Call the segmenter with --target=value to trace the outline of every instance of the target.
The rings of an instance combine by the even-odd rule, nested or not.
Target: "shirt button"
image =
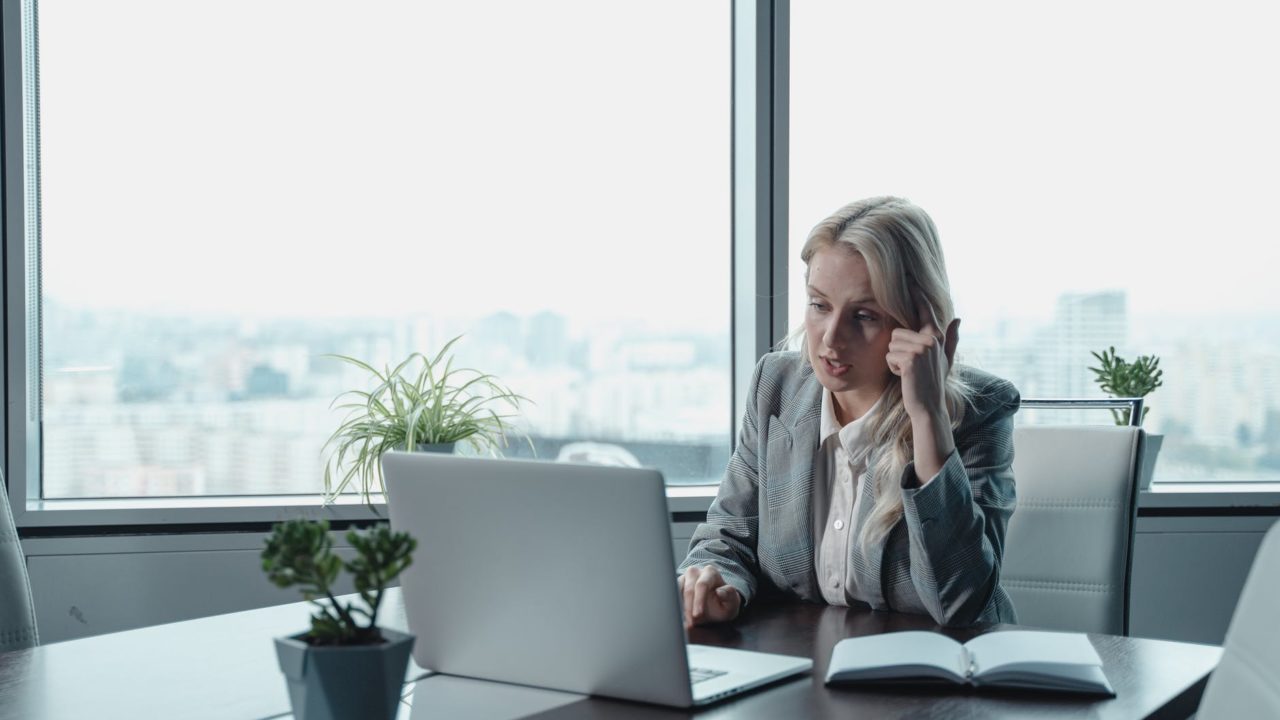
[[[837,519],[834,523],[834,527],[837,531],[844,529],[844,524],[843,520]]]
[[[837,579],[833,579],[832,582],[832,587],[837,588],[839,588],[841,584],[839,580]]]

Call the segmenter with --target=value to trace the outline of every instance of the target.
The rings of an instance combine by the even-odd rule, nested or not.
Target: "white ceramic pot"
[[[1149,490],[1153,477],[1155,464],[1163,439],[1163,435],[1148,433],[1144,430],[1142,435],[1139,470],[1139,490]]]

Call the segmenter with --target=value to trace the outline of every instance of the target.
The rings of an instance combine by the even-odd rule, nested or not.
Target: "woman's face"
[[[806,347],[817,377],[823,386],[834,393],[856,390],[882,390],[889,381],[890,373],[886,360],[894,322],[874,300],[867,264],[861,254],[838,247],[827,247],[817,251],[810,261],[808,271],[808,302],[805,315]]]

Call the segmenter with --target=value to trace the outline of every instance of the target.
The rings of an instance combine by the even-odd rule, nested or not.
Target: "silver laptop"
[[[412,534],[419,542],[412,564],[400,577],[409,627],[417,637],[413,657],[420,666],[443,673],[681,707],[705,704],[791,675],[811,671],[811,659],[685,644],[663,479],[657,470],[523,460],[487,459],[434,454],[386,453],[382,461],[392,528]]]

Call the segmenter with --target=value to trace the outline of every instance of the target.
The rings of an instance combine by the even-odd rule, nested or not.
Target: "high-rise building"
[[[1097,366],[1098,362],[1092,353],[1101,352],[1114,345],[1122,356],[1126,352],[1127,330],[1126,296],[1124,291],[1106,291],[1093,293],[1066,293],[1059,297],[1052,325],[1043,333],[1036,365],[1043,374],[1038,380],[1046,396],[1062,398],[1100,398],[1106,396],[1096,383],[1094,373],[1088,368]],[[1055,422],[1097,422],[1097,411],[1068,411],[1055,414]]]

